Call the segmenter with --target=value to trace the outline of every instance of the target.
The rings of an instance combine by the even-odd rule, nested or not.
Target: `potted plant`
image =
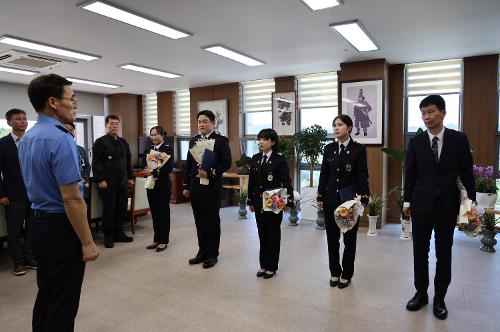
[[[298,226],[299,216],[298,218],[298,213],[300,210],[300,205],[301,195],[296,191],[293,192],[294,198],[294,204],[293,208],[290,209],[289,216],[288,221],[289,219],[289,225],[292,226]]]
[[[293,138],[285,136],[279,136],[279,150],[282,155],[286,157],[288,161],[292,161],[294,157],[294,153],[295,151]]]
[[[302,197],[315,197],[317,193],[317,190],[314,186],[313,181],[314,169],[318,162],[320,156],[322,155],[324,147],[327,141],[327,131],[318,125],[313,125],[313,126],[302,129],[293,136],[293,140],[298,159],[305,158],[309,169],[309,185],[301,188],[301,193]],[[315,220],[317,217],[312,204],[311,206],[304,204],[306,201],[302,201],[301,207],[302,215],[302,219]]]
[[[498,218],[496,218],[494,211],[490,209],[486,209],[480,218],[482,227],[482,234],[483,236],[480,242],[484,245],[480,247],[480,250],[488,252],[495,252],[494,246],[496,245],[497,241],[495,238],[496,232],[495,228]]]
[[[476,200],[479,208],[494,208],[497,198],[497,193],[496,180],[494,176],[493,166],[484,167],[474,166],[473,171],[475,179],[476,187]]]
[[[247,207],[248,191],[245,189],[240,189],[238,193],[239,205],[239,219],[246,219],[247,211]]]
[[[238,167],[237,174],[249,174],[250,172],[250,168],[249,168],[251,160],[251,157],[248,156],[244,153],[243,152],[240,158],[240,159],[235,162],[236,166]]]
[[[369,229],[366,236],[377,236],[377,220],[382,210],[382,208],[386,200],[386,197],[381,197],[376,194],[377,193],[373,193],[368,196],[364,196],[369,199],[366,207],[368,215],[369,223]]]

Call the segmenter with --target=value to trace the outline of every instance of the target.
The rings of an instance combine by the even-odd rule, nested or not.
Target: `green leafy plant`
[[[398,161],[402,164],[403,164],[407,154],[407,149],[402,149],[382,148],[382,151],[388,155],[390,157]],[[418,128],[417,133],[418,134],[422,133],[423,131],[423,129],[422,128]]]
[[[295,150],[293,138],[284,136],[279,136],[279,150],[282,155],[286,157],[289,161],[293,159]]]
[[[294,136],[294,142],[298,157],[299,158],[304,157],[309,165],[310,176],[309,177],[309,186],[313,187],[313,174],[314,168],[318,163],[319,156],[323,153],[324,147],[327,141],[327,131],[317,124],[310,127],[305,128],[298,132]]]
[[[493,170],[493,166],[481,167],[473,165],[473,169],[474,177],[475,177],[476,191],[482,193],[491,193],[495,194],[497,192],[496,181]]]
[[[497,223],[498,219],[495,215],[495,212],[492,210],[485,210],[481,217],[480,216],[481,223],[483,230],[494,231]]]
[[[240,174],[248,174],[250,169],[249,167],[251,162],[251,157],[248,156],[244,153],[243,152],[239,160],[235,161],[236,166],[239,168],[237,173]]]
[[[365,195],[364,197],[368,198],[367,208],[369,217],[370,216],[378,216],[380,213],[387,199],[386,197],[381,197],[376,194],[377,193],[373,193],[369,195]]]
[[[248,191],[245,189],[240,189],[240,190],[236,192],[237,196],[238,199],[240,204],[245,204],[247,203],[248,195]]]

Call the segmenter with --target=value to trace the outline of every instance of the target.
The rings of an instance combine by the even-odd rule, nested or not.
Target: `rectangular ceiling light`
[[[117,85],[100,82],[87,80],[77,78],[67,77],[66,78],[66,79],[72,82],[82,84],[91,85],[100,87],[109,88],[113,89],[121,87],[120,85]]]
[[[177,39],[190,36],[190,34],[168,26],[164,24],[134,13],[129,10],[123,9],[113,4],[103,1],[87,1],[78,5],[78,6],[84,9],[107,17],[160,35],[173,39]]]
[[[264,65],[265,63],[258,60],[250,57],[221,45],[212,45],[201,48],[205,50],[213,53],[230,59],[239,62],[248,66],[253,66]]]
[[[302,0],[310,9],[314,11],[333,7],[344,4],[342,0]]]
[[[358,20],[346,22],[330,24],[330,28],[338,33],[343,37],[357,50],[361,52],[378,50],[379,49],[375,43],[370,37],[364,28]]]
[[[5,35],[0,37],[0,42],[6,44],[25,48],[58,55],[88,61],[99,59],[101,57],[93,55],[72,50],[62,48],[50,45],[19,38],[7,35]]]
[[[38,72],[34,72],[25,70],[23,70],[12,68],[0,66],[0,71],[5,72],[17,74],[20,74],[30,76],[38,74]]]
[[[182,77],[182,75],[177,74],[163,71],[155,69],[145,67],[136,65],[134,64],[125,64],[120,66],[120,68],[144,73],[152,75],[164,77],[169,78],[175,78]]]

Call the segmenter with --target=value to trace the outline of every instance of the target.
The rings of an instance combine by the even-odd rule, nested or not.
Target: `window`
[[[143,96],[143,136],[149,136],[150,129],[158,124],[157,100],[157,93],[149,93]]]
[[[447,113],[444,122],[445,126],[452,129],[459,130],[460,126],[461,102],[462,78],[462,59],[452,59],[439,61],[409,64],[406,67],[406,87],[405,92],[406,96],[406,114],[405,133],[414,133],[424,125],[421,119],[419,104],[421,100],[430,94],[440,94],[445,100]]]
[[[191,135],[191,130],[190,119],[191,115],[190,108],[190,93],[189,89],[184,89],[175,91],[174,106],[174,121],[175,133],[177,137],[178,155],[178,160],[186,160],[187,155],[189,146],[189,142]]]
[[[275,84],[274,79],[266,79],[262,80],[241,82],[241,95],[243,126],[243,130],[244,134],[242,147],[243,151],[246,155],[251,156],[259,151],[255,141],[256,137],[260,130],[267,128],[272,128],[272,94],[275,90]]]

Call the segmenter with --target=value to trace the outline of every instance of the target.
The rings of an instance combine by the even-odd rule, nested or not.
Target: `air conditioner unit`
[[[0,65],[22,69],[33,70],[39,71],[46,69],[52,69],[60,67],[66,64],[77,63],[72,61],[55,58],[42,55],[15,50],[10,50],[0,54]]]

